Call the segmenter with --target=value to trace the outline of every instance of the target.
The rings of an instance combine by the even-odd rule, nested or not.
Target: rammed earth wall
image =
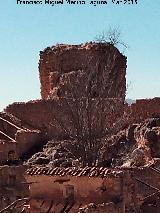
[[[58,45],[51,47],[46,48],[45,50],[40,52],[39,71],[40,75],[41,87],[41,95],[43,99],[53,98],[54,96],[71,98],[72,97],[77,97],[81,98],[89,95],[94,98],[100,97],[103,98],[120,98],[125,99],[126,83],[126,57],[121,54],[114,46],[109,44],[95,43],[87,43],[80,45]]]

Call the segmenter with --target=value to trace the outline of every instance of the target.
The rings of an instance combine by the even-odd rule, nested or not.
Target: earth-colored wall
[[[46,48],[45,50],[40,52],[39,71],[40,75],[41,89],[41,95],[43,99],[53,98],[54,96],[63,97],[77,97],[81,98],[89,95],[94,98],[100,97],[105,98],[120,98],[125,99],[126,83],[126,57],[121,54],[117,48],[110,44],[94,43],[89,43],[78,45],[58,45],[51,47]]]
[[[70,212],[73,213],[78,213],[79,206],[88,204],[89,203],[96,203],[96,204],[109,202],[113,200],[120,199],[123,193],[123,186],[121,183],[121,178],[105,178],[93,177],[95,178],[81,177],[64,176],[62,177],[57,175],[57,176],[36,175],[32,176],[26,176],[28,182],[35,182],[31,185],[30,190],[31,202],[30,200],[31,211],[34,213],[40,211],[45,213],[52,203],[53,205],[49,212],[60,212],[63,208],[65,206],[66,192],[68,186],[74,186],[74,198],[75,202],[73,207]],[[101,186],[106,187],[106,191],[102,192],[101,190]],[[123,212],[122,209],[119,209],[119,213]],[[124,204],[121,204],[121,208],[122,206]]]
[[[57,137],[58,139],[62,139],[67,137],[67,133],[71,136],[75,137],[77,133],[77,128],[87,134],[89,126],[91,123],[92,134],[99,135],[101,131],[111,127],[113,122],[115,122],[123,113],[123,99],[97,99],[99,98],[89,100],[85,98],[81,99],[71,99],[61,98],[59,99],[41,100],[33,101],[25,103],[15,103],[10,105],[6,108],[6,112],[12,114],[21,120],[25,124],[29,125],[35,129],[41,130],[43,137],[49,139]]]
[[[130,123],[137,123],[142,121],[148,118],[155,117],[160,117],[160,98],[156,97],[152,99],[140,99],[135,101],[137,102],[130,105],[131,106],[126,105],[126,111],[130,118]]]

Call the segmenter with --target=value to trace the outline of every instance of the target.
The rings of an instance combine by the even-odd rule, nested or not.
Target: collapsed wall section
[[[42,99],[52,98],[56,96],[61,97],[69,97],[67,98],[77,97],[81,98],[83,97],[90,96],[93,98],[101,97],[104,98],[120,98],[125,99],[126,83],[126,57],[121,54],[114,46],[110,44],[94,43],[93,42],[80,45],[58,45],[51,47],[46,48],[45,50],[40,52],[39,71],[40,75],[41,89],[41,93]]]
[[[20,157],[30,148],[37,142],[39,142],[41,140],[42,136],[39,130],[36,130],[32,128],[28,129],[29,125],[25,125],[23,121],[22,123],[22,120],[17,118],[14,116],[8,113],[2,112],[4,113],[0,113],[0,153],[2,153],[1,157],[0,158],[0,164],[7,162],[8,158],[8,154],[10,151],[14,151],[15,153],[15,159],[17,159]]]

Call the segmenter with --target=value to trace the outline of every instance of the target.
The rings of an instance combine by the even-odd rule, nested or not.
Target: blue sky
[[[67,4],[56,6],[44,5],[17,5],[16,0],[1,0],[0,5],[0,110],[10,103],[17,101],[26,101],[40,98],[40,89],[38,68],[39,52],[48,46],[51,46],[57,43],[80,43],[93,40],[95,36],[111,26],[120,26],[123,40],[128,43],[130,47],[125,53],[128,58],[127,69],[127,80],[130,84],[127,97],[134,99],[155,97],[160,95],[160,18],[160,0],[138,0],[138,4],[130,5],[115,5],[109,0],[107,5],[98,6],[84,5],[67,5]]]

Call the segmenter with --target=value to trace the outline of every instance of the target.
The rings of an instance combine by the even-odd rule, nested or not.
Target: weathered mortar
[[[55,96],[62,97],[68,97],[70,98],[75,96],[80,98],[85,97],[89,94],[94,98],[98,97],[107,98],[120,98],[125,99],[126,83],[126,57],[121,54],[114,46],[109,44],[93,43],[87,43],[80,45],[57,45],[50,48],[46,48],[43,52],[40,52],[39,71],[40,75],[41,87],[41,95],[43,99],[51,98]]]

